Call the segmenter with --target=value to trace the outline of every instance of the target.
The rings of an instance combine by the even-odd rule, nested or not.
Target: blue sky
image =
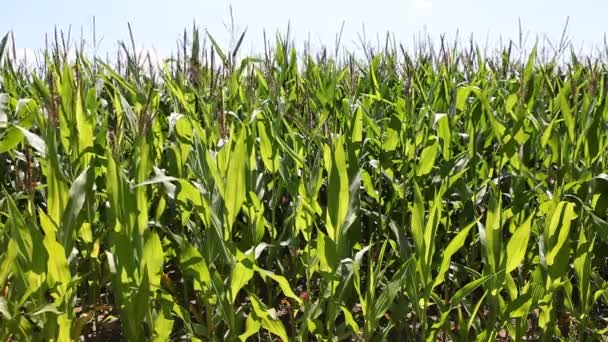
[[[554,0],[522,0],[500,1],[464,0],[377,0],[373,1],[351,0],[311,0],[307,1],[277,0],[242,0],[224,1],[178,0],[166,1],[152,0],[3,0],[0,11],[0,34],[13,29],[19,50],[34,50],[44,47],[44,34],[51,32],[55,26],[66,29],[71,25],[73,35],[79,37],[82,29],[85,39],[92,40],[92,19],[95,15],[98,39],[103,39],[97,51],[114,51],[117,40],[128,39],[127,21],[132,24],[139,49],[153,49],[163,56],[175,50],[177,41],[186,27],[190,28],[194,21],[214,35],[225,45],[229,45],[230,35],[226,25],[230,23],[229,6],[232,5],[237,29],[249,28],[243,48],[248,52],[259,51],[263,46],[262,31],[265,27],[269,32],[284,31],[290,21],[297,43],[310,39],[314,47],[322,43],[330,46],[344,21],[343,43],[352,47],[364,24],[367,37],[372,38],[391,30],[399,40],[407,44],[411,43],[415,34],[425,30],[436,40],[442,32],[452,36],[459,29],[461,37],[473,33],[477,41],[483,44],[488,40],[492,45],[500,37],[517,39],[520,18],[525,32],[529,34],[529,41],[534,41],[536,36],[547,36],[555,41],[559,39],[567,17],[570,16],[569,35],[576,47],[602,45],[606,26],[602,27],[608,12],[608,2],[604,0],[580,0],[576,1]]]

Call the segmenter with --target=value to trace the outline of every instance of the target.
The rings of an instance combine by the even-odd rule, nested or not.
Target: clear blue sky
[[[103,38],[99,52],[115,50],[117,40],[128,39],[127,21],[133,25],[138,48],[153,48],[163,55],[175,50],[176,43],[185,27],[190,28],[194,20],[201,27],[207,29],[224,44],[228,45],[230,36],[225,25],[229,23],[229,6],[232,5],[238,30],[249,27],[244,46],[246,52],[261,50],[263,43],[261,38],[264,27],[271,32],[278,29],[284,32],[288,22],[293,26],[297,43],[310,38],[313,44],[331,45],[344,20],[345,25],[343,42],[348,45],[357,40],[357,33],[361,33],[363,23],[368,39],[391,30],[404,43],[410,44],[414,35],[424,29],[435,39],[442,33],[452,34],[458,29],[463,37],[472,33],[482,45],[489,36],[491,45],[499,36],[516,39],[518,32],[518,19],[521,19],[525,32],[529,33],[531,42],[537,36],[547,35],[554,40],[558,40],[567,17],[570,16],[569,36],[577,47],[602,44],[608,16],[608,2],[604,0],[520,0],[504,1],[460,0],[376,0],[372,1],[354,0],[311,0],[307,1],[279,0],[256,1],[252,0],[216,1],[193,0],[3,0],[0,12],[0,35],[9,30],[14,30],[18,48],[32,50],[44,47],[44,34],[51,32],[55,26],[65,29],[71,24],[73,34],[79,37],[82,28],[86,39],[92,40],[92,17],[96,17],[98,38]]]

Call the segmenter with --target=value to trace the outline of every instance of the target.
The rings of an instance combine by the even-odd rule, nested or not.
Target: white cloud
[[[421,10],[429,10],[432,8],[432,4],[431,0],[411,0],[411,5],[414,9]]]
[[[45,64],[44,50],[40,49],[26,48],[16,47],[13,53],[12,47],[6,50],[4,57],[9,59],[18,65],[29,67],[36,67]],[[67,60],[72,63],[76,60],[76,49],[70,48],[67,53]]]
[[[7,55],[11,60],[15,61],[19,64],[25,64],[28,66],[34,66],[39,58],[39,55],[35,49],[27,48],[15,48],[14,55],[12,49],[7,49]]]

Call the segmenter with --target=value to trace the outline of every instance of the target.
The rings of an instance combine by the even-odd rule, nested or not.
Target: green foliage
[[[0,42],[0,340],[75,340],[81,337],[98,339],[228,341],[354,341],[455,340],[601,340],[608,332],[608,96],[603,60],[545,60],[536,46],[526,59],[515,57],[510,45],[494,57],[484,57],[474,45],[463,50],[442,43],[441,48],[408,52],[388,43],[383,50],[367,48],[364,57],[298,54],[288,36],[279,36],[260,58],[237,58],[245,33],[227,50],[208,34],[201,38],[195,27],[189,46],[157,69],[123,43],[114,64],[88,59],[80,53],[71,61],[58,41],[45,53],[38,69],[19,66],[7,52],[8,34]]]

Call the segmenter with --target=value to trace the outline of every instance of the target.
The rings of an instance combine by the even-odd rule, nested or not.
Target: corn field
[[[0,329],[1,341],[146,340],[238,341],[608,341],[608,66],[604,57],[591,58],[562,49],[552,55],[538,46],[525,51],[512,42],[489,54],[473,43],[422,44],[411,50],[389,38],[381,46],[364,45],[359,54],[342,50],[297,51],[288,34],[265,40],[262,55],[239,58],[244,32],[229,49],[195,27],[185,33],[180,52],[158,65],[136,51],[135,42],[121,43],[115,58],[92,58],[76,48],[75,58],[68,57],[69,40],[57,32],[34,66],[21,64],[14,57],[15,42],[8,34],[0,42]]]

